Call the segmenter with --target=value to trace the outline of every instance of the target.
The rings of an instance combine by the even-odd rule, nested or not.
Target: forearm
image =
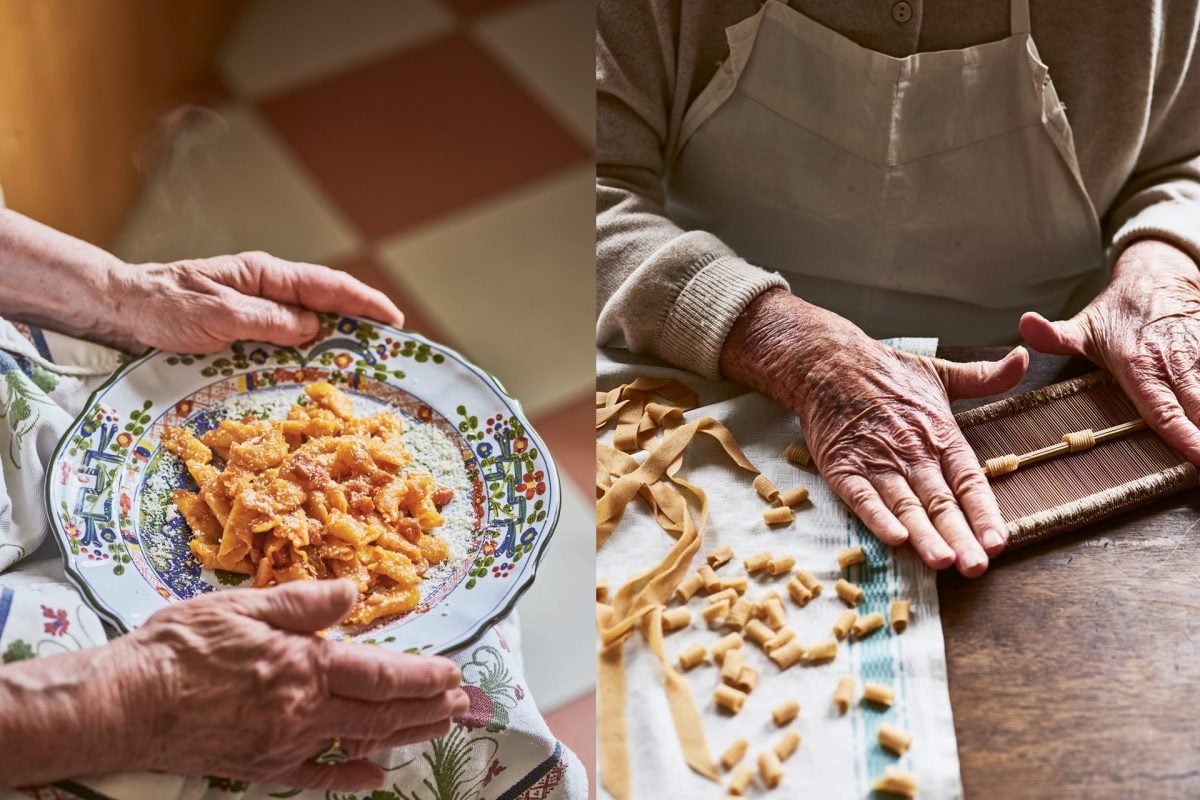
[[[103,646],[0,666],[0,789],[42,784],[59,779],[103,774],[135,767],[136,747],[132,741],[136,730],[133,713],[135,705],[152,707],[156,699],[149,697],[136,698],[125,688],[133,685],[137,671],[154,668],[144,660],[131,662],[123,651],[127,644],[118,642]]]
[[[119,339],[111,317],[105,313],[113,281],[123,262],[102,249],[41,224],[12,210],[0,209],[0,316],[77,336],[103,340]]]

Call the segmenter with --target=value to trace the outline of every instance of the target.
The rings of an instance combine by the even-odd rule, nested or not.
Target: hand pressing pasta
[[[884,544],[898,545],[908,540],[925,563],[939,570],[956,563],[961,574],[973,577],[985,572],[989,557],[1004,549],[1007,529],[978,461],[955,423],[950,407],[950,400],[986,396],[1008,390],[1020,380],[1028,365],[1028,354],[1019,347],[999,362],[956,363],[906,354],[872,339],[847,320],[777,289],[760,295],[735,323],[722,350],[721,369],[726,376],[742,381],[798,413],[814,462],[827,482]]]
[[[319,328],[317,311],[363,316],[401,327],[405,317],[385,295],[342,272],[316,265],[291,262],[258,252],[157,264],[128,264],[101,249],[57,231],[10,210],[0,209],[0,253],[5,267],[0,273],[0,315],[135,352],[151,347],[177,352],[212,353],[239,339],[253,339],[294,346],[314,338]]]
[[[350,611],[358,594],[350,581],[299,581],[278,588],[216,592],[162,609],[135,631],[102,647],[7,665],[0,674],[0,789],[39,784],[62,778],[147,769],[194,775],[215,774],[235,779],[341,791],[379,787],[385,778],[382,769],[364,758],[372,752],[446,735],[451,718],[465,713],[469,705],[456,664],[446,659],[388,652],[372,646],[329,641],[313,634],[338,622]],[[312,759],[338,737],[350,760],[342,765],[317,765]]]
[[[1148,424],[1191,462],[1200,464],[1200,341],[1200,268],[1188,255],[1167,243],[1142,239],[1126,248],[1116,263],[1110,283],[1098,297],[1071,320],[1050,322],[1036,313],[1028,313],[1021,319],[1020,332],[1033,349],[1052,354],[1081,356],[1090,359],[1113,375]]]

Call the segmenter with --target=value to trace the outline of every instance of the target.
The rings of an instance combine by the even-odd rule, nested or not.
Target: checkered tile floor
[[[568,485],[561,524],[534,586],[520,605],[529,686],[559,736],[590,764],[594,753],[594,609],[589,590],[594,580],[592,502],[593,282],[594,6],[587,0],[256,0],[250,4],[219,57],[220,83],[213,103],[187,111],[114,248],[130,261],[169,260],[261,248],[286,258],[334,265],[387,292],[407,314],[410,326],[461,350],[495,374],[517,396],[554,452]]]

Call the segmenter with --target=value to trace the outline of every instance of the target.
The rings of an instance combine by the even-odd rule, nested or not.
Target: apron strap
[[[1031,30],[1029,8],[1029,0],[1011,0],[1010,11],[1010,35],[1014,36],[1022,34],[1029,34]]]

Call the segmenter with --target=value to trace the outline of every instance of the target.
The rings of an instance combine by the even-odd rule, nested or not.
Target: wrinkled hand
[[[1032,311],[1023,316],[1019,329],[1026,342],[1036,350],[1052,354],[1082,356],[1093,361],[1113,375],[1148,424],[1193,463],[1200,464],[1200,324],[1200,268],[1187,254],[1168,244],[1150,239],[1132,243],[1117,260],[1109,286],[1071,320],[1050,322]]]
[[[0,739],[6,739],[0,758],[0,787],[44,783],[55,779],[145,769],[282,784],[293,787],[352,791],[381,786],[385,776],[380,767],[364,759],[371,752],[446,735],[453,717],[465,714],[469,706],[458,667],[448,659],[387,652],[373,646],[329,641],[313,634],[338,622],[351,610],[358,593],[349,581],[305,581],[274,588],[215,592],[158,611],[133,633],[100,647],[7,666],[0,670],[0,716]],[[312,760],[338,736],[350,760],[340,765],[318,765]]]
[[[950,411],[950,400],[991,395],[1009,389],[1019,381],[1028,365],[1028,354],[1019,347],[999,362],[956,363],[911,355],[879,343],[843,318],[779,291],[760,296],[732,329],[723,357],[722,371],[759,389],[797,413],[816,464],[826,481],[883,543],[894,546],[909,541],[924,563],[938,570],[956,563],[960,573],[973,578],[987,569],[988,557],[1003,549],[1007,536],[1006,527],[978,460],[963,437]]]
[[[132,351],[153,347],[175,352],[212,353],[239,339],[268,341],[281,345],[298,345],[314,338],[319,330],[317,311],[364,316],[401,327],[405,316],[384,294],[339,271],[318,265],[290,262],[258,251],[236,255],[181,261],[168,264],[119,265],[112,269],[108,299],[113,312],[107,343]]]

